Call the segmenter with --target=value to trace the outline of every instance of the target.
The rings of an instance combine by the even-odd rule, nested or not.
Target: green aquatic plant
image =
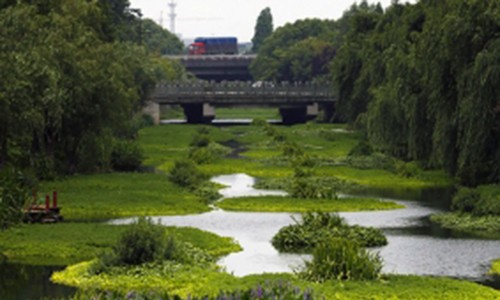
[[[374,254],[370,253],[356,242],[346,238],[332,238],[321,241],[314,249],[312,261],[306,263],[305,267],[299,274],[300,277],[310,281],[321,282],[329,280],[338,280],[342,281],[351,280],[373,280],[379,278],[382,267],[382,262],[378,254]]]
[[[301,220],[294,220],[295,224],[283,227],[279,231],[272,239],[272,243],[274,247],[283,252],[310,252],[318,245],[323,242],[332,238],[343,238],[352,240],[362,246],[367,247],[381,246],[387,244],[387,240],[380,230],[372,227],[350,226],[338,214],[323,212],[307,212],[301,214]]]

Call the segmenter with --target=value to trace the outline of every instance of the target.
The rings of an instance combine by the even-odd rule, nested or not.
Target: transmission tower
[[[169,13],[170,21],[170,29],[171,33],[175,34],[175,20],[176,16],[177,16],[175,12],[175,7],[176,9],[177,3],[173,0],[171,0],[168,4],[168,5],[170,8],[170,15]]]

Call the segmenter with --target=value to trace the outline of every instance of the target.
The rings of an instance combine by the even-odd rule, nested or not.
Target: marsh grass
[[[341,281],[354,280],[374,280],[379,278],[382,267],[382,261],[378,254],[369,253],[366,249],[362,248],[357,242],[344,238],[334,238],[321,241],[313,250],[313,257],[312,261],[306,263],[305,268],[298,274],[302,278],[316,282],[324,282],[328,280],[337,280]]]
[[[496,276],[500,276],[500,259],[498,259],[494,261],[493,260],[491,268],[489,272],[491,274]]]
[[[48,192],[55,190],[59,191],[59,205],[62,209],[61,213],[66,220],[102,220],[106,219],[132,216],[173,215],[204,212],[209,210],[205,200],[180,187],[168,181],[167,176],[155,173],[112,173],[108,174],[84,175],[73,176],[62,180],[51,182],[42,182],[41,191]]]
[[[289,197],[269,196],[263,196],[259,197],[248,197],[223,199],[223,201],[217,202],[217,206],[225,210],[234,211],[267,212],[292,212],[301,213],[310,211],[327,212],[348,212],[363,211],[386,210],[403,208],[404,206],[391,201],[384,201],[368,198],[349,198],[327,199],[302,199]]]
[[[281,252],[289,252],[300,253],[313,251],[317,246],[331,241],[331,239],[347,239],[352,241],[361,246],[366,247],[382,246],[387,244],[387,240],[380,230],[372,227],[364,227],[356,225],[350,226],[338,214],[319,212],[307,212],[301,214],[301,220],[294,219],[295,224],[283,227],[279,231],[271,240],[272,245]]]
[[[392,275],[383,275],[379,280],[369,281],[361,281],[355,280],[342,282],[335,280],[330,280],[323,283],[313,283],[297,277],[292,274],[274,274],[252,275],[239,278],[226,274],[220,274],[220,270],[195,268],[183,269],[177,269],[175,275],[168,271],[168,266],[164,272],[154,268],[142,271],[138,270],[142,276],[133,276],[134,272],[126,272],[118,277],[122,281],[114,281],[117,278],[88,276],[89,262],[68,267],[65,271],[56,273],[52,278],[57,282],[78,287],[83,290],[93,291],[100,289],[108,292],[101,292],[100,295],[116,295],[116,298],[97,298],[110,300],[121,299],[128,295],[147,296],[151,297],[138,299],[167,299],[158,297],[151,296],[151,289],[160,295],[167,294],[171,297],[176,294],[185,296],[180,299],[187,299],[188,295],[192,298],[205,296],[209,299],[215,299],[223,291],[227,292],[244,290],[289,283],[293,286],[304,291],[310,288],[315,299],[399,299],[403,300],[428,299],[452,300],[461,299],[500,299],[500,292],[488,287],[466,281],[440,277]],[[85,294],[77,300],[89,299],[91,294]]]
[[[33,224],[20,226],[7,231],[0,231],[0,249],[9,261],[39,265],[65,265],[95,258],[103,252],[111,250],[121,234],[126,230],[129,226],[118,226],[99,223],[69,223],[68,222],[50,225]],[[218,257],[234,252],[240,251],[241,247],[230,238],[217,236],[215,234],[192,228],[165,227],[166,234],[174,236],[178,240],[189,243],[205,251],[210,255]]]

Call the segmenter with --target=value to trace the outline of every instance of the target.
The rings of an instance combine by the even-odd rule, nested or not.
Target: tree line
[[[3,0],[0,4],[0,175],[0,207],[4,207],[16,190],[28,188],[26,173],[33,179],[49,179],[62,175],[75,173],[130,169],[140,165],[140,152],[133,142],[139,128],[144,121],[139,113],[151,90],[159,80],[174,80],[184,76],[184,69],[177,63],[161,58],[161,54],[178,53],[183,49],[182,41],[150,20],[142,20],[140,12],[130,8],[128,0],[102,0],[96,1],[74,0],[13,1]]]
[[[396,0],[385,11],[378,5],[370,5],[365,1],[353,6],[338,20],[303,20],[277,29],[260,47],[257,59],[252,66],[253,75],[262,80],[320,81],[333,82],[338,100],[337,111],[334,121],[344,121],[362,128],[369,142],[379,150],[404,160],[418,161],[423,168],[444,168],[464,185],[475,186],[479,184],[500,182],[500,69],[500,1],[448,0],[440,1],[422,0],[415,4],[401,4]]]

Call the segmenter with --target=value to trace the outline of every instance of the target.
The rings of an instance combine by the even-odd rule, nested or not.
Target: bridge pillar
[[[282,116],[282,120],[284,124],[289,124],[304,123],[317,117],[319,112],[319,107],[317,103],[314,103],[309,105],[298,105],[284,106],[280,107],[279,111],[281,116]]]
[[[158,125],[160,122],[160,104],[156,102],[152,101],[147,101],[145,106],[143,108],[143,113],[152,117],[154,121],[154,124]]]
[[[326,103],[320,106],[323,113],[322,121],[325,122],[332,122],[332,121],[334,117],[335,110],[335,106],[334,103]]]
[[[186,104],[182,105],[188,124],[189,123],[197,124],[202,123],[210,123],[215,117],[215,108],[208,103],[203,103],[201,104]]]

